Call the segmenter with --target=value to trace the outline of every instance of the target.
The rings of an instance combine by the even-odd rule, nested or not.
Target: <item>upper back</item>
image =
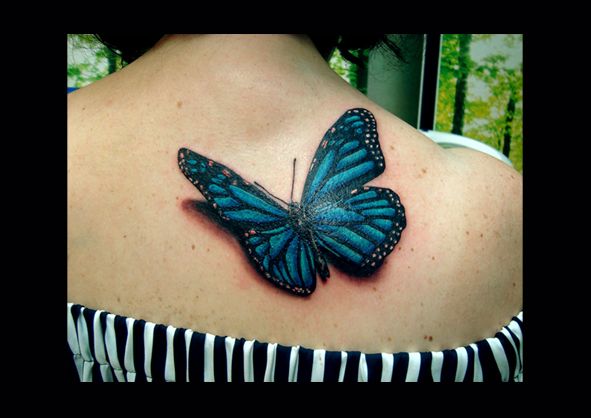
[[[443,150],[408,125],[360,95],[347,92],[303,108],[286,105],[281,114],[270,121],[264,108],[274,103],[262,101],[260,112],[248,110],[248,99],[243,97],[245,113],[219,114],[214,94],[200,86],[202,95],[184,94],[182,90],[142,92],[131,82],[118,74],[70,95],[68,103],[68,299],[73,302],[155,322],[212,333],[328,349],[353,349],[367,352],[433,350],[463,345],[492,335],[521,309],[521,175],[487,155],[467,150]],[[365,279],[355,278],[330,265],[331,277],[306,298],[293,297],[262,279],[249,263],[235,238],[193,208],[191,201],[203,198],[177,168],[177,149],[186,146],[232,168],[246,180],[258,182],[286,201],[290,197],[292,158],[297,157],[295,197],[298,201],[312,157],[326,129],[348,108],[365,107],[375,114],[386,165],[385,172],[369,184],[391,188],[399,195],[406,211],[407,226],[398,245],[377,273]]]

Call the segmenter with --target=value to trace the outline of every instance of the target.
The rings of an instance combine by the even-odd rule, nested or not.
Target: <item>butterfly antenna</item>
[[[290,200],[293,204],[293,195],[295,179],[295,172],[296,162],[296,158],[294,158],[293,163],[293,169],[292,182],[290,198]]]
[[[283,200],[279,198],[271,193],[265,188],[262,185],[255,181],[254,184],[260,188],[264,191],[269,195],[274,198],[280,201],[289,206],[289,204]]]

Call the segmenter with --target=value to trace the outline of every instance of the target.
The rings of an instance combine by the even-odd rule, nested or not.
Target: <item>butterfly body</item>
[[[225,225],[240,239],[248,254],[263,276],[278,286],[294,294],[303,296],[311,294],[315,290],[317,274],[324,280],[330,275],[327,258],[354,275],[369,276],[380,266],[399,240],[406,223],[405,212],[398,196],[390,189],[363,185],[384,171],[385,163],[379,145],[375,120],[372,114],[365,109],[351,109],[343,114],[325,134],[311,164],[300,202],[281,203],[258,184],[251,184],[227,167],[186,148],[180,149],[178,158],[181,171],[194,184],[220,216]]]

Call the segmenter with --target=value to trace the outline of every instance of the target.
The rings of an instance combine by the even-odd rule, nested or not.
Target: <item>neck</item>
[[[253,138],[262,129],[269,135],[274,128],[279,133],[289,131],[290,127],[301,129],[301,121],[318,114],[340,99],[344,102],[357,104],[366,98],[350,86],[336,74],[318,52],[309,38],[302,35],[170,35],[165,37],[150,51],[121,72],[135,73],[133,78],[142,83],[140,91],[145,92],[145,101],[156,103],[155,97],[183,103],[183,110],[194,104],[190,110],[202,115],[204,120],[220,120],[221,115],[231,118],[232,123],[248,126],[253,132]]]

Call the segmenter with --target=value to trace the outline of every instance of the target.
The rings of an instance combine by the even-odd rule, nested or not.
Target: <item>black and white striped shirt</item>
[[[523,311],[516,316],[494,336],[462,347],[434,352],[408,352],[367,354],[357,351],[330,351],[225,337],[138,320],[84,307],[78,304],[67,303],[67,353],[72,379],[83,381],[104,381],[133,382],[137,381],[246,382],[382,382],[523,381]]]

